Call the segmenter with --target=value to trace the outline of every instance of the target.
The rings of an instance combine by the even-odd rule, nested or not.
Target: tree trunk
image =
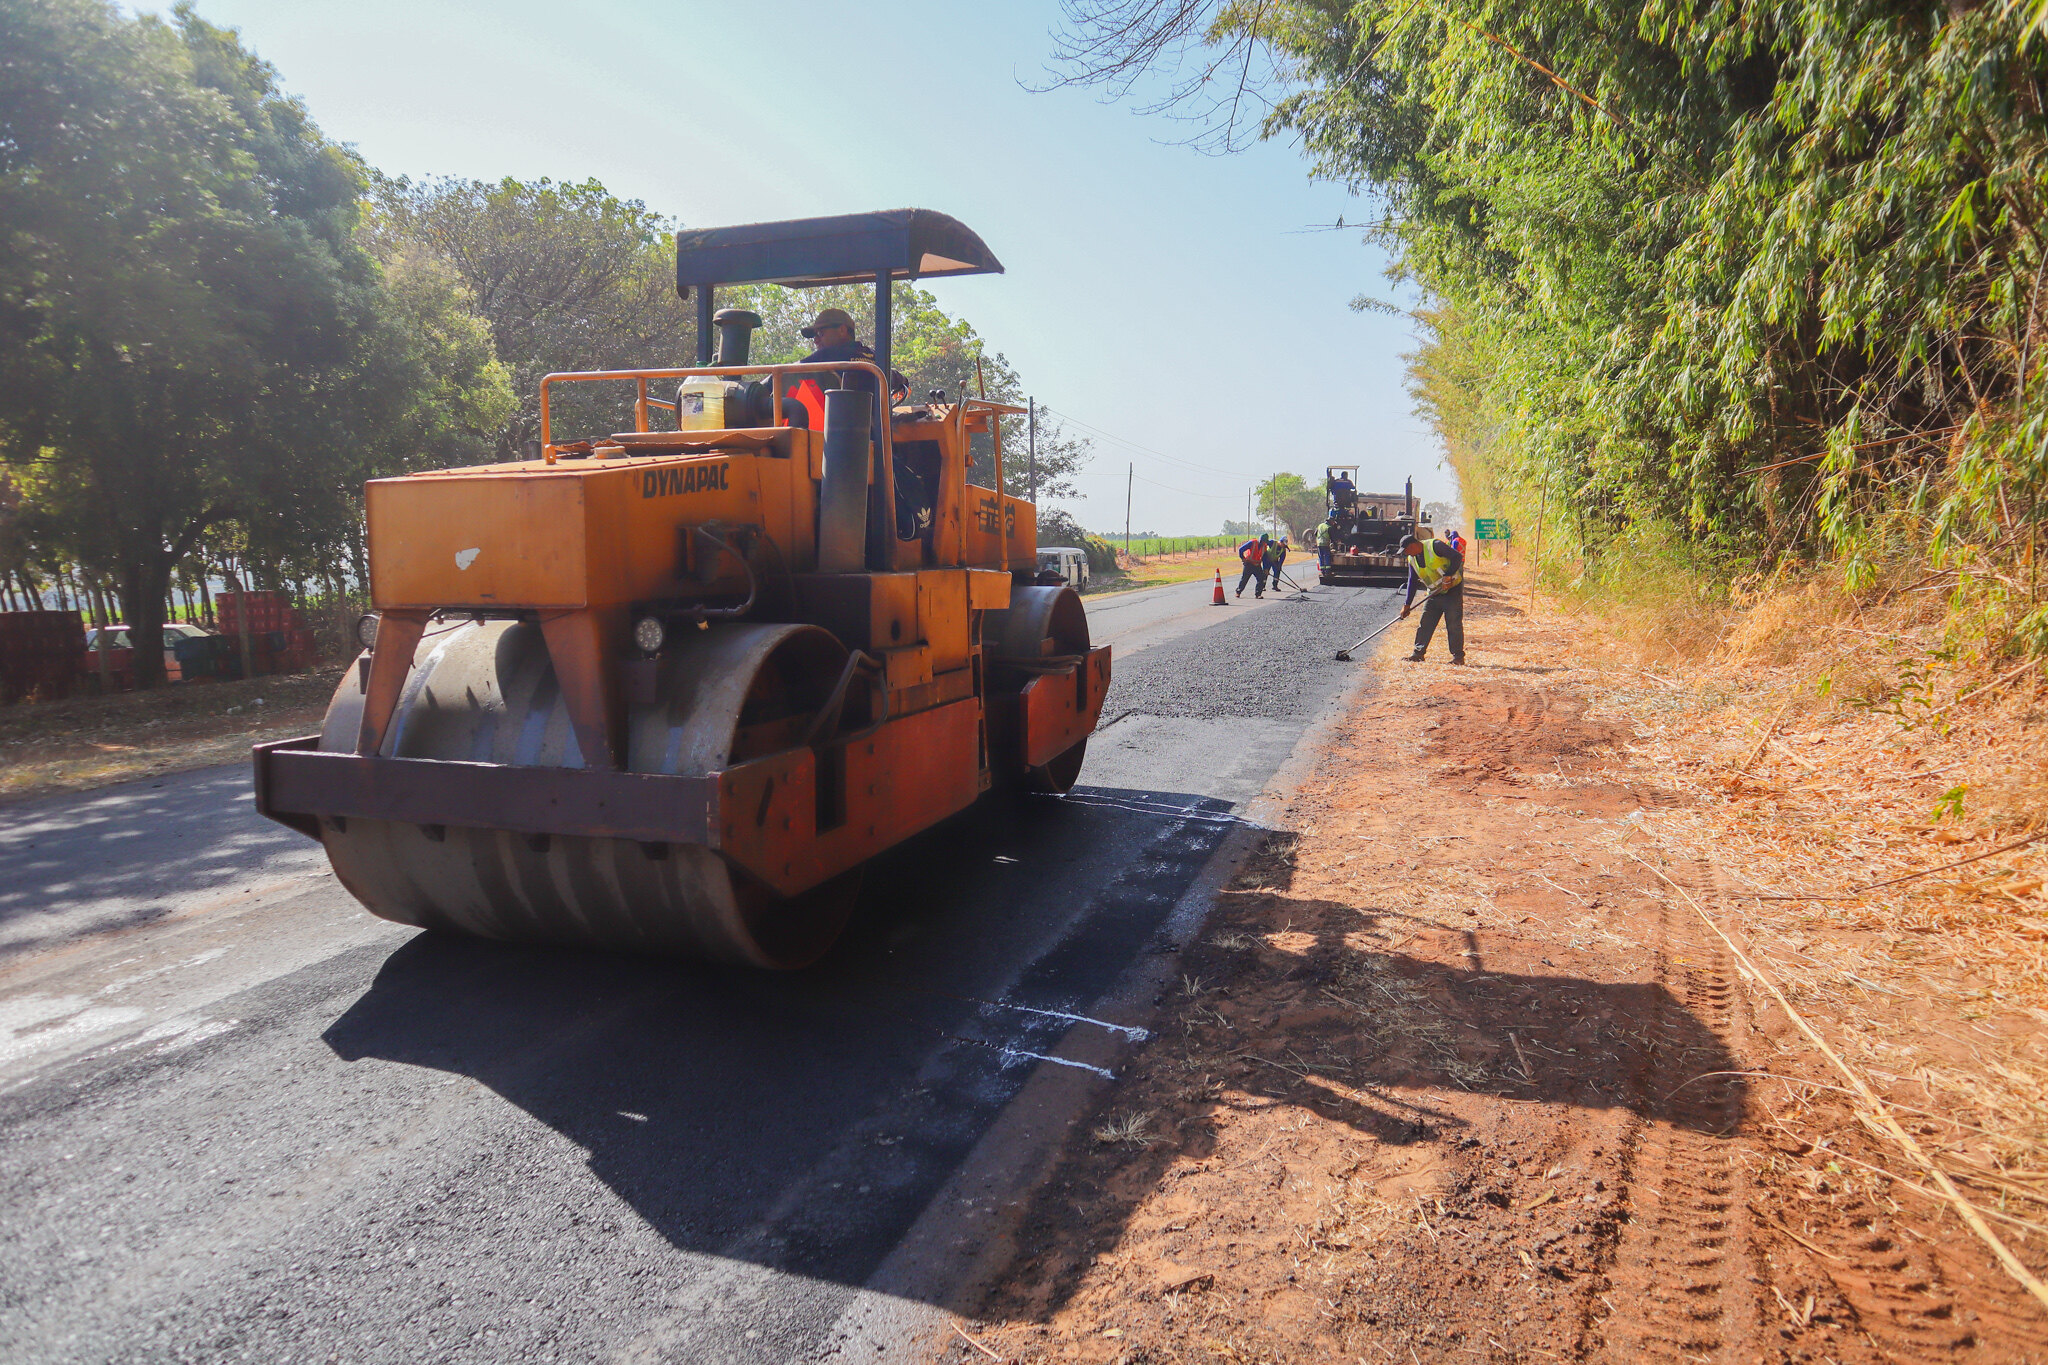
[[[208,584],[208,580],[211,571],[209,566],[202,562],[198,576],[199,593],[202,619],[209,629],[217,629],[215,611]]]
[[[369,595],[369,578],[362,520],[359,516],[351,522],[348,533],[348,546],[352,572],[357,594],[366,602]]]
[[[233,569],[224,563],[223,568],[224,580],[237,594],[238,613],[237,628],[240,644],[240,653],[243,679],[253,677],[253,645],[250,631],[251,605],[248,594],[246,580],[236,574]]]
[[[160,553],[123,566],[122,594],[125,599],[136,690],[156,688],[167,680],[163,654],[163,629],[170,568],[170,561]]]
[[[103,597],[88,579],[82,584],[89,596],[97,628],[95,653],[97,661],[101,695],[109,695],[113,691],[110,658],[111,641],[110,620]]]

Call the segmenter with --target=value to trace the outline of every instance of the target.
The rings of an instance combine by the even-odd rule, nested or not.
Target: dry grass
[[[1519,629],[1554,628],[1561,614],[1576,615],[1577,653],[1559,663],[1602,715],[1629,720],[1638,734],[1630,754],[1680,800],[1630,817],[1619,837],[1625,847],[1715,866],[1723,882],[1713,913],[1749,942],[1756,959],[1882,1094],[1919,1120],[1919,1135],[1952,1177],[2038,1264],[2048,1239],[2048,839],[1985,857],[2048,826],[2048,670],[1944,642],[1953,574],[1897,582],[1858,601],[1818,578],[1771,584],[1719,606],[1683,599],[1571,610],[1544,601]]]
[[[147,691],[0,707],[0,799],[57,791],[74,791],[220,763],[246,762],[251,743],[316,730],[341,668],[338,664],[310,673],[214,683],[183,683]]]
[[[1122,1145],[1148,1147],[1159,1138],[1151,1130],[1153,1115],[1147,1111],[1114,1116],[1092,1131],[1093,1140],[1102,1145]]]

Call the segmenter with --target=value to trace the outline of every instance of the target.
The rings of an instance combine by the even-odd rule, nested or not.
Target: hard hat
[[[830,327],[844,327],[850,330],[854,327],[853,320],[847,311],[836,307],[822,310],[814,319],[812,324],[801,329],[801,335],[814,340],[818,330]]]

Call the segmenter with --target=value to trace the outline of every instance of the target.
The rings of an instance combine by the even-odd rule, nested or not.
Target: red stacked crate
[[[0,704],[11,703],[31,696],[50,701],[70,694],[76,680],[76,662],[84,629],[79,611],[34,611],[0,612]]]
[[[220,633],[232,637],[239,635],[245,615],[249,628],[251,664],[256,675],[302,671],[317,663],[311,635],[301,613],[291,605],[289,594],[279,591],[243,593],[225,592],[216,596]]]

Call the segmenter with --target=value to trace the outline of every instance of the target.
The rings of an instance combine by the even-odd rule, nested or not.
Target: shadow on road
[[[85,795],[69,793],[0,805],[0,955],[21,951],[41,942],[141,924],[163,912],[161,897],[186,896],[246,880],[252,868],[277,854],[305,851],[313,846],[300,835],[260,817],[253,809],[248,765],[235,764],[118,785]]]
[[[323,1036],[336,1055],[432,1068],[473,1078],[588,1151],[591,1170],[673,1244],[851,1285],[864,1282],[1032,1070],[1035,1054],[1055,1053],[1068,1022],[1032,1011],[1076,1011],[1100,995],[1150,945],[1168,911],[1231,825],[1224,804],[1177,794],[1079,789],[1076,800],[981,806],[872,863],[858,914],[842,946],[814,969],[781,976],[576,950],[537,949],[422,933],[390,956],[367,991]]]

